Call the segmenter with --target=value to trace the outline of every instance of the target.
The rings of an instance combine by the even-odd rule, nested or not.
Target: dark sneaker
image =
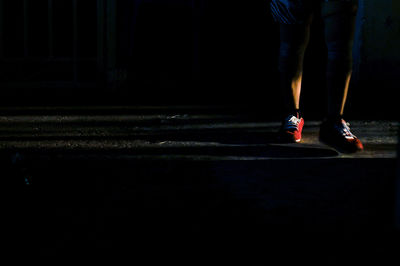
[[[304,124],[304,119],[300,117],[297,117],[293,115],[289,115],[283,122],[280,130],[279,133],[278,139],[282,142],[293,143],[297,143],[301,141],[302,135],[302,131]]]
[[[339,151],[345,153],[353,153],[358,151],[362,151],[364,149],[362,143],[355,135],[351,133],[348,123],[343,119],[341,119],[335,122],[330,121],[326,121],[321,124],[320,133],[320,141],[321,141],[333,147]]]

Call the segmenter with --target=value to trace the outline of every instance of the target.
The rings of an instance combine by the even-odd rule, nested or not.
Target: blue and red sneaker
[[[320,141],[336,149],[340,152],[347,153],[353,153],[358,151],[362,151],[364,148],[362,142],[350,131],[349,124],[343,119],[335,120],[327,120],[322,123],[320,129]]]
[[[282,124],[281,128],[279,132],[278,138],[280,142],[293,143],[297,143],[301,141],[302,137],[302,131],[304,124],[304,119],[299,116],[289,115],[289,116],[285,118]]]

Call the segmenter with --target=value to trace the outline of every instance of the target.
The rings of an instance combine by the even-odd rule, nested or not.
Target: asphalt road
[[[63,153],[70,151],[77,153],[95,151],[96,154],[114,152],[127,155],[174,156],[185,156],[192,159],[209,157],[213,159],[260,159],[313,157],[370,158],[396,158],[399,122],[395,121],[351,121],[352,131],[365,143],[366,151],[348,156],[339,153],[318,142],[319,121],[306,121],[303,142],[299,145],[280,145],[275,142],[275,135],[280,123],[269,120],[259,115],[244,114],[231,109],[215,108],[174,107],[169,108],[141,107],[75,108],[35,108],[0,109],[0,150],[31,151],[59,151]]]
[[[275,137],[279,122],[217,108],[129,108],[117,107],[105,109],[44,108],[0,110],[0,164],[4,170],[2,178],[3,215],[6,226],[5,235],[12,252],[55,257],[86,255],[96,258],[108,256],[148,260],[144,265],[153,265],[161,263],[190,264],[212,264],[263,265],[267,262],[296,263],[300,261],[318,265],[385,261],[388,266],[395,256],[398,246],[389,244],[390,240],[398,240],[394,225],[398,130],[398,121],[350,121],[353,131],[365,143],[365,152],[350,155],[342,154],[318,142],[318,121],[306,121],[303,143],[295,145],[276,144]]]

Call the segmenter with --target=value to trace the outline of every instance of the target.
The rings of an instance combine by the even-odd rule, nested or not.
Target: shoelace
[[[285,129],[298,129],[298,126],[301,120],[301,119],[298,118],[292,115],[290,116],[288,116],[285,121]]]
[[[350,124],[343,120],[342,121],[339,125],[335,125],[335,127],[344,137],[348,139],[352,139],[356,138],[355,135],[352,134],[349,127]]]

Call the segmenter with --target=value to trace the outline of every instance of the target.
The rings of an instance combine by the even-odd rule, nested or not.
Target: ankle
[[[288,112],[289,115],[292,115],[299,119],[302,117],[302,113],[301,113],[300,109],[294,109]]]

